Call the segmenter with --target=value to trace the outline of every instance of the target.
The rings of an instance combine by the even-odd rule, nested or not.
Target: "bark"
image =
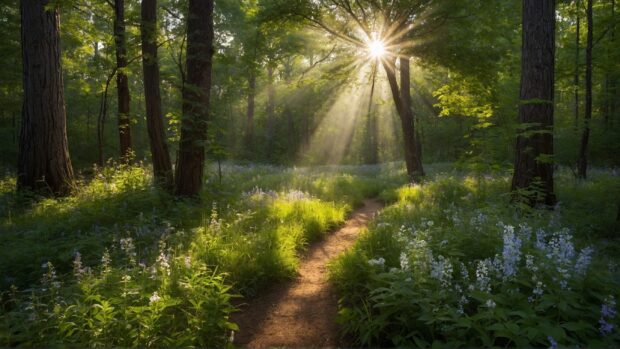
[[[182,93],[183,97],[180,146],[177,162],[175,185],[175,191],[177,195],[186,196],[197,196],[202,188],[205,157],[205,145],[207,137],[207,123],[209,119],[211,82],[212,78],[212,57],[214,52],[213,43],[214,34],[213,29],[213,0],[189,0],[189,13],[187,21],[187,36],[186,79]]]
[[[606,120],[607,126],[611,128],[613,125],[613,121],[616,115],[617,105],[620,98],[620,89],[618,89],[618,72],[609,72],[609,92],[607,100],[608,102],[608,112],[606,116]],[[610,33],[610,45],[612,48],[609,53],[613,52],[613,47],[615,47],[615,23],[616,19],[615,10],[615,0],[611,0],[611,20],[613,24]]]
[[[578,177],[584,179],[587,177],[588,158],[587,157],[590,132],[590,122],[592,115],[592,62],[593,40],[593,0],[587,0],[587,8],[586,12],[588,33],[587,31],[586,56],[586,73],[585,82],[586,86],[585,97],[585,104],[584,127],[582,134],[579,154],[578,167]]]
[[[118,115],[118,126],[120,146],[120,154],[122,161],[126,162],[130,159],[131,149],[131,133],[129,113],[130,113],[130,98],[128,80],[125,70],[128,64],[126,42],[125,15],[124,0],[114,0],[114,9],[115,13],[114,26],[114,35],[116,52],[117,70]]]
[[[274,69],[272,65],[268,63],[267,72],[268,81],[267,92],[267,103],[266,107],[267,119],[267,138],[270,149],[274,140],[273,140],[275,128],[275,98],[274,73]]]
[[[68,195],[73,187],[73,172],[68,149],[66,129],[66,114],[61,63],[59,20],[58,10],[54,8],[46,10],[47,1],[36,0],[22,0],[20,8],[21,12],[21,28],[23,71],[23,86],[24,96],[19,146],[17,190],[48,191],[55,195]]]
[[[401,72],[400,76],[401,80],[401,86],[399,90],[395,69],[395,61],[389,58],[382,59],[382,63],[387,76],[391,91],[401,123],[401,127],[403,134],[404,151],[407,173],[410,179],[414,180],[419,176],[423,176],[424,174],[420,156],[421,152],[418,148],[415,137],[414,120],[411,105],[410,87],[409,58],[401,57]]]
[[[366,120],[366,125],[367,145],[365,157],[365,163],[370,164],[375,164],[379,162],[377,142],[378,137],[377,132],[377,125],[376,118],[373,114],[373,100],[375,88],[376,80],[377,61],[373,67],[372,76],[372,81],[367,111]]]
[[[536,189],[537,195],[527,195],[523,197],[529,205],[543,204],[551,206],[555,204],[552,157],[554,153],[553,148],[554,79],[555,27],[555,0],[523,0],[522,28],[522,65],[519,116],[520,129],[517,135],[516,153],[512,183],[512,191],[516,194],[515,198],[519,198],[524,190]]]
[[[247,109],[247,117],[245,137],[246,137],[246,147],[250,148],[253,146],[254,130],[255,101],[256,85],[256,77],[254,72],[250,72],[248,79],[248,86]]]
[[[154,177],[166,190],[172,190],[174,185],[172,167],[168,148],[167,144],[162,112],[162,107],[160,91],[160,75],[157,52],[157,0],[143,0],[141,4],[141,31],[143,66],[144,87],[146,110],[147,128],[149,137]]]
[[[579,110],[579,85],[580,81],[579,70],[580,43],[580,24],[581,20],[580,13],[580,8],[581,4],[580,0],[576,0],[576,34],[575,41],[576,45],[575,58],[574,86],[574,111],[575,127],[578,128]]]

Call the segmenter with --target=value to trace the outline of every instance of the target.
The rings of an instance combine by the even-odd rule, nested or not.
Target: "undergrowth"
[[[331,278],[341,295],[339,317],[344,332],[360,345],[371,346],[440,347],[554,347],[558,346],[617,347],[620,343],[616,303],[620,294],[620,273],[618,269],[618,229],[616,200],[620,195],[620,181],[615,171],[594,171],[591,179],[586,182],[575,181],[566,171],[559,174],[557,187],[560,204],[553,210],[525,210],[509,205],[509,176],[466,175],[453,171],[429,176],[424,184],[406,186],[384,192],[382,197],[394,203],[379,215],[353,249],[336,260],[331,267]]]
[[[84,346],[226,346],[236,326],[227,319],[234,309],[232,299],[241,296],[253,296],[266,284],[295,275],[301,253],[307,245],[344,222],[347,214],[367,197],[375,196],[402,174],[395,170],[390,176],[379,176],[379,167],[351,168],[289,169],[266,166],[239,166],[230,164],[224,165],[222,181],[211,175],[199,200],[179,200],[152,186],[150,172],[140,164],[132,166],[114,165],[93,171],[95,177],[82,180],[73,196],[60,199],[43,198],[13,192],[14,179],[8,178],[0,181],[0,246],[1,301],[0,346],[26,345],[31,346],[69,345]]]

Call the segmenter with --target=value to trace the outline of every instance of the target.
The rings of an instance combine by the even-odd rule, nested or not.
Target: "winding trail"
[[[311,245],[300,266],[297,278],[267,291],[261,296],[255,299],[239,313],[233,314],[232,321],[238,324],[240,328],[234,339],[234,344],[251,348],[284,347],[335,347],[339,345],[338,327],[335,321],[337,313],[337,299],[327,279],[327,263],[353,245],[359,232],[382,206],[378,200],[366,200],[363,207],[355,211],[340,229],[326,236],[323,240]]]

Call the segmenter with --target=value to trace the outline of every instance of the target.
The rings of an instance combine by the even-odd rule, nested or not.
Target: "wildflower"
[[[547,235],[545,231],[541,229],[538,229],[536,232],[536,238],[535,247],[539,250],[543,251],[545,250],[547,246],[545,240]]]
[[[602,336],[605,336],[609,334],[613,331],[614,327],[614,325],[610,323],[608,323],[605,319],[601,318],[599,321],[599,330]]]
[[[586,274],[588,268],[592,258],[593,251],[594,251],[592,247],[587,247],[582,250],[579,254],[574,268],[577,275],[581,275],[582,276]]]
[[[306,200],[311,198],[311,195],[305,192],[304,192],[297,190],[292,190],[287,193],[284,197],[287,201],[297,201]]]
[[[526,269],[534,273],[535,273],[538,271],[538,267],[535,265],[534,260],[534,256],[532,255],[527,254],[525,257],[526,263]]]
[[[169,256],[162,249],[156,260],[158,264],[160,269],[167,275],[170,275],[170,271]]]
[[[383,267],[385,263],[385,259],[381,257],[377,258],[379,259],[372,259],[368,260],[368,264],[372,266],[378,266]]]
[[[189,256],[185,256],[184,261],[186,268],[191,268],[191,256],[187,255]]]
[[[491,309],[495,308],[496,307],[496,303],[492,300],[490,299],[486,301],[485,306]]]
[[[101,261],[102,263],[102,273],[104,273],[104,274],[110,271],[111,258],[108,250],[107,247],[104,251]]]
[[[86,268],[83,267],[81,258],[81,254],[78,252],[76,252],[75,257],[73,263],[73,273],[76,278],[79,279],[86,273]]]
[[[516,274],[517,270],[517,264],[520,260],[522,240],[514,234],[514,227],[510,226],[505,226],[503,238],[504,244],[502,255],[503,259],[503,267],[504,277],[510,277]]]
[[[403,271],[409,270],[409,261],[407,256],[406,253],[402,252],[400,255],[400,266]]]
[[[572,237],[567,229],[561,231],[554,234],[552,238],[549,242],[547,248],[547,257],[552,260],[557,264],[561,264],[565,265],[569,264],[575,253],[574,247],[572,243]]]
[[[520,223],[519,226],[519,234],[524,241],[529,241],[531,237],[532,232],[532,228],[526,223]]]
[[[490,292],[490,283],[489,270],[491,266],[491,261],[488,259],[478,261],[476,272],[476,285],[478,289],[484,292]]]
[[[556,349],[558,347],[558,343],[556,342],[552,336],[548,336],[547,339],[550,343],[549,349]]]
[[[121,238],[120,240],[120,244],[121,250],[125,253],[128,258],[131,265],[135,265],[136,263],[136,255],[135,246],[131,237],[127,237],[129,238]]]
[[[453,270],[453,266],[449,260],[440,255],[436,260],[432,260],[431,265],[431,271],[430,273],[431,277],[439,281],[443,287],[449,287],[451,283]]]
[[[614,325],[608,322],[609,319],[614,319],[617,313],[616,310],[616,306],[615,297],[611,296],[607,298],[606,297],[605,301],[601,307],[601,316],[599,320],[599,329],[600,333],[604,336],[609,334],[614,330]]]
[[[161,297],[159,296],[157,291],[155,291],[151,296],[149,299],[149,304],[152,304],[157,302],[161,300]]]
[[[41,279],[41,283],[44,287],[48,287],[52,289],[59,289],[61,285],[61,284],[57,279],[57,277],[55,269],[52,263],[48,261],[48,262],[44,264],[44,265],[47,270],[45,274],[44,273]]]

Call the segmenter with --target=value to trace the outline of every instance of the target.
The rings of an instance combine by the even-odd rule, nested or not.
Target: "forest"
[[[618,300],[620,296],[620,16],[614,0],[0,0],[0,187],[0,347],[334,347],[505,348],[620,347]]]

